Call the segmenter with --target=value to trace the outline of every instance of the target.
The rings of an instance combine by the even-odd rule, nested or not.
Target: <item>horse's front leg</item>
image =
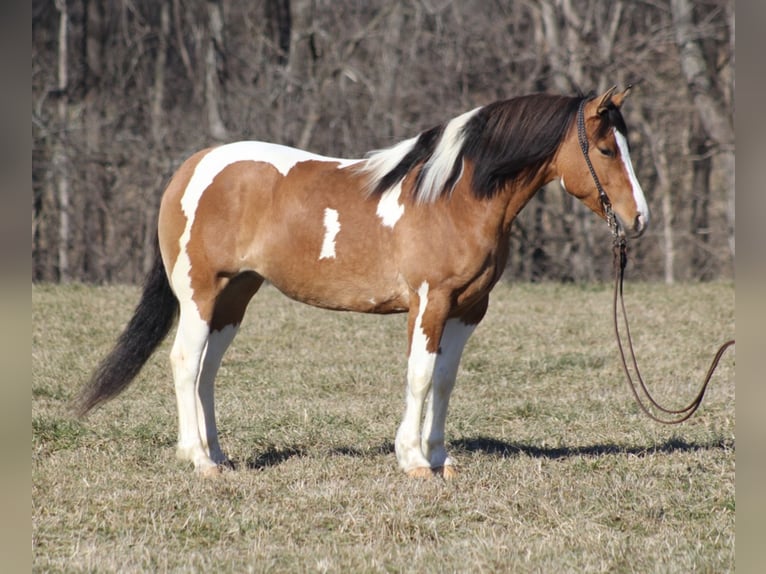
[[[417,291],[410,294],[411,305],[408,320],[408,330],[409,346],[405,413],[396,435],[395,449],[399,467],[412,477],[428,477],[432,476],[431,463],[422,450],[421,426],[424,404],[430,391],[438,354],[438,347],[448,310],[447,298],[439,296],[436,292],[429,293],[429,285],[425,281]]]
[[[422,452],[433,470],[450,479],[455,473],[455,461],[448,455],[445,445],[445,424],[449,401],[454,385],[463,349],[468,339],[475,329],[476,323],[465,323],[463,319],[453,318],[446,321],[434,367],[431,390],[427,404],[422,433]]]

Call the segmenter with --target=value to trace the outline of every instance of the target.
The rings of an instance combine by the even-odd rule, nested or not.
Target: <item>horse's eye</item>
[[[599,152],[603,155],[609,158],[614,158],[616,154],[615,153],[614,151],[608,148],[599,147]]]

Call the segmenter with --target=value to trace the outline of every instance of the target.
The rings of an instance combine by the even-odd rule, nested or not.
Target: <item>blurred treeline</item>
[[[732,0],[493,0],[260,0],[33,0],[32,92],[33,104],[33,279],[46,281],[135,282],[141,279],[150,261],[160,195],[175,167],[195,150],[225,141],[259,138],[335,156],[360,157],[367,151],[395,143],[476,106],[530,92],[586,93],[632,82],[636,86],[625,107],[634,164],[653,213],[651,232],[630,248],[632,278],[669,281],[733,278],[734,240],[734,4]],[[610,239],[605,225],[553,183],[540,191],[516,221],[508,277],[514,280],[592,281],[607,278],[611,271]]]

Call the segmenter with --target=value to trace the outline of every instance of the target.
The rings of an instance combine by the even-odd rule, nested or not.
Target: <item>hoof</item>
[[[214,479],[218,477],[223,473],[223,469],[221,465],[213,465],[204,467],[197,469],[200,476],[206,479]]]
[[[417,467],[406,472],[410,478],[423,479],[429,479],[433,477],[433,473],[430,467]]]
[[[216,461],[217,468],[221,471],[225,471],[236,470],[235,462],[228,458],[225,458],[219,461]]]
[[[447,480],[451,480],[457,477],[459,473],[458,469],[453,465],[447,465],[435,468],[434,470],[435,474],[440,475],[443,479]]]

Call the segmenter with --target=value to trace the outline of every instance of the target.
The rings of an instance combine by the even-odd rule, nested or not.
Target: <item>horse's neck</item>
[[[506,183],[499,194],[504,203],[503,234],[506,235],[510,233],[510,228],[513,221],[519,213],[535,195],[539,189],[554,179],[553,175],[546,172],[549,170],[543,170],[547,173],[539,172],[533,179],[527,182],[525,177],[521,177],[516,180]]]

